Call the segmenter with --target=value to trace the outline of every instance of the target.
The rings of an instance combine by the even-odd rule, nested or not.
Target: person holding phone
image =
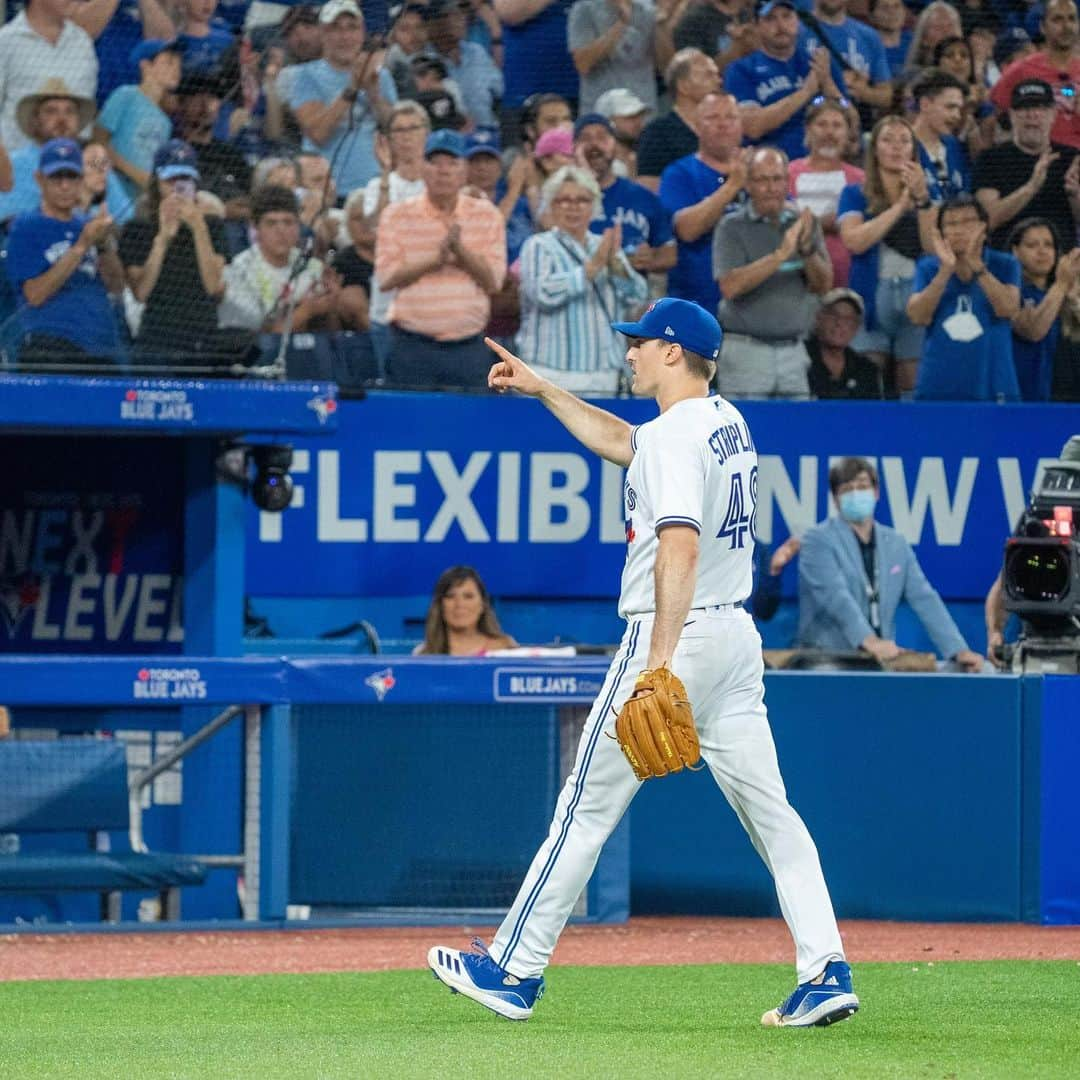
[[[205,214],[197,198],[199,174],[194,149],[182,140],[172,139],[159,149],[153,161],[154,180],[134,219],[125,227],[120,239],[120,256],[134,298],[146,305],[135,341],[135,363],[171,366],[214,364],[220,360],[217,330],[217,306],[224,289],[223,275],[227,249],[222,219]]]

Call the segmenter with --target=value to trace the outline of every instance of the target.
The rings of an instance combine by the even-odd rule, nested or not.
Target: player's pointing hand
[[[488,386],[501,392],[508,389],[512,389],[529,396],[538,396],[547,383],[539,376],[523,361],[491,338],[485,337],[485,344],[495,353],[498,358],[489,371]]]

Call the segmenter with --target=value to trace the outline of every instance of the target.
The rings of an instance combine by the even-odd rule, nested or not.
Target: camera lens
[[[1005,586],[1010,597],[1030,603],[1060,601],[1065,597],[1069,583],[1069,566],[1065,548],[1057,546],[1030,546],[1020,543],[1012,550],[1006,563]]]

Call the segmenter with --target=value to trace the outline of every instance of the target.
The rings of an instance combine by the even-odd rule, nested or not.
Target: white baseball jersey
[[[752,565],[757,495],[757,455],[747,424],[738,410],[721,396],[680,400],[655,419],[635,428],[631,438],[635,455],[629,467],[624,487],[624,514],[627,542],[627,558],[622,577],[619,614],[623,617],[655,611],[654,567],[658,546],[657,530],[666,525],[689,525],[698,531],[700,539],[696,586],[691,607],[697,608],[745,601],[752,592]]]

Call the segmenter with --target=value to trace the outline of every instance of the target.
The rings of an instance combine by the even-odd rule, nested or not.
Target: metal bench
[[[51,740],[0,740],[0,833],[31,834],[86,833],[90,839],[87,852],[19,852],[0,855],[0,892],[24,895],[76,891],[100,893],[102,920],[119,921],[121,893],[126,890],[149,890],[159,893],[163,918],[174,920],[180,917],[179,886],[203,884],[208,869],[194,856],[133,851],[100,851],[102,833],[129,830],[129,790],[125,747],[121,742],[88,738]]]

